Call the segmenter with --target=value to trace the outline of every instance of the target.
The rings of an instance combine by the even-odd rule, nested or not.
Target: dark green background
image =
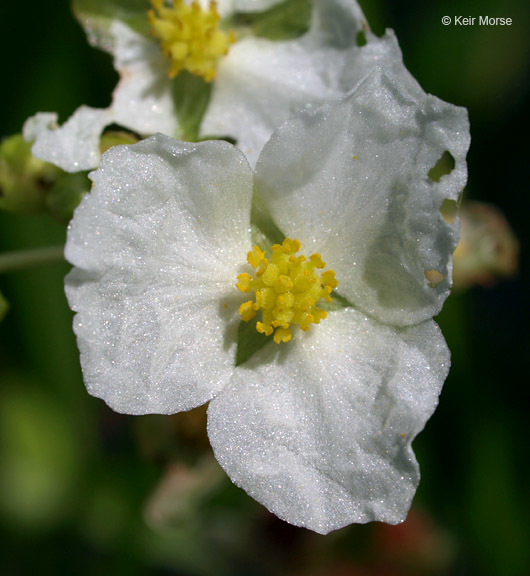
[[[195,463],[198,454],[210,453],[201,434],[188,434],[183,417],[130,417],[113,414],[102,402],[88,396],[82,383],[71,323],[62,288],[66,264],[0,276],[0,288],[13,306],[0,328],[0,573],[102,574],[452,574],[521,575],[530,573],[528,517],[528,370],[529,344],[528,273],[529,161],[527,112],[529,91],[530,17],[527,0],[491,1],[365,1],[361,3],[376,33],[389,26],[397,32],[407,66],[428,92],[469,109],[472,136],[466,197],[495,204],[506,214],[522,245],[520,275],[489,288],[478,287],[450,298],[439,320],[453,354],[453,366],[438,409],[415,445],[423,476],[410,518],[401,528],[384,528],[379,525],[347,528],[323,538],[278,521],[223,479],[215,491],[194,499],[186,495],[189,510],[177,516],[172,527],[153,532],[142,517],[143,504],[171,462]],[[33,1],[0,3],[0,136],[19,132],[25,119],[37,111],[55,110],[63,121],[80,105],[107,106],[116,77],[108,56],[89,47],[66,2]],[[0,250],[64,243],[65,227],[46,216],[18,217],[0,213]],[[443,15],[493,16],[512,17],[513,26],[502,28],[442,26]],[[194,419],[203,425],[201,412]]]

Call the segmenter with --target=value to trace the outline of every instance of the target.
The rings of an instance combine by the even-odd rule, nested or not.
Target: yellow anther
[[[254,302],[248,301],[244,303],[239,307],[239,313],[242,319],[247,322],[251,320],[256,314],[255,308],[254,306]]]
[[[289,261],[293,263],[301,263],[305,261],[306,259],[306,257],[302,255],[301,255],[297,257],[293,256],[290,256]]]
[[[301,243],[296,239],[290,240],[292,239],[286,238],[283,243],[282,245],[286,253],[293,254],[299,251],[301,247]]]
[[[265,261],[265,254],[258,246],[254,246],[252,251],[248,252],[247,257],[247,262],[251,265],[255,270],[264,259]]]
[[[278,279],[274,287],[277,293],[283,293],[287,292],[293,288],[293,283],[292,279],[288,276],[284,275],[279,275]]]
[[[313,321],[315,324],[319,324],[321,320],[325,319],[327,316],[327,311],[320,309],[316,309]]]
[[[310,259],[318,269],[321,269],[325,267],[325,262],[323,262],[319,253],[314,253],[310,258]]]
[[[325,286],[330,286],[331,288],[335,288],[338,284],[338,282],[335,277],[335,272],[331,270],[328,270],[321,275],[321,276]]]
[[[274,334],[274,341],[278,343],[291,341],[292,334],[291,330],[293,325],[297,325],[306,332],[312,324],[317,324],[327,316],[326,312],[316,306],[321,299],[331,301],[330,295],[337,282],[334,271],[329,270],[321,274],[316,271],[326,266],[319,254],[314,254],[307,259],[303,256],[294,256],[300,248],[300,241],[287,238],[282,243],[272,246],[270,259],[266,257],[264,252],[256,245],[247,255],[247,261],[256,270],[254,279],[248,274],[239,274],[236,287],[243,292],[255,291],[255,303],[250,301],[241,305],[239,312],[243,321],[250,321],[259,309],[262,317],[261,321],[256,322],[256,330],[267,336]]]
[[[163,0],[150,0],[153,9],[147,12],[148,19],[151,26],[151,34],[159,40],[162,51],[170,60],[168,75],[172,78],[176,76],[183,70],[202,77],[209,83],[215,77],[218,60],[228,52],[229,46],[236,40],[233,32],[224,32],[219,28],[220,17],[217,11],[216,2],[212,1],[207,9],[202,9],[198,1],[173,0],[172,6],[166,5]]]
[[[277,328],[273,337],[274,341],[278,344],[281,342],[287,342],[291,340],[292,334],[291,336],[291,331],[287,328]]]
[[[238,284],[237,282],[236,286],[240,291],[245,292],[250,292],[251,290],[251,283],[252,279],[250,275],[246,273],[241,273],[243,274],[238,275],[237,280],[238,278]]]
[[[260,333],[267,335],[265,336],[269,336],[273,333],[273,329],[271,325],[266,325],[263,323],[258,321],[256,324],[256,330]]]

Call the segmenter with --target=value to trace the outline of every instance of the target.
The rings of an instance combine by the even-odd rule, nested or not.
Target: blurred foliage
[[[46,203],[46,194],[60,170],[54,166],[35,158],[31,153],[31,145],[23,139],[22,135],[18,134],[4,139],[0,144],[0,209],[5,211],[26,214],[43,211]]]
[[[67,173],[51,164],[40,160],[34,157],[31,152],[32,144],[25,141],[20,133],[6,138],[0,144],[0,210],[20,214],[31,214],[43,212],[47,212],[60,221],[67,224],[72,217],[75,208],[81,200],[83,195],[89,191],[91,185],[86,172],[80,172],[72,174]],[[111,133],[102,144],[102,148],[111,146],[113,141],[120,143]]]
[[[464,197],[485,201],[502,209],[522,247],[519,276],[491,287],[476,286],[450,298],[438,319],[452,351],[453,365],[437,411],[414,445],[423,476],[409,519],[399,528],[382,525],[353,526],[323,537],[281,522],[231,484],[213,461],[205,433],[204,409],[174,416],[128,417],[111,412],[102,402],[88,396],[82,382],[77,351],[71,328],[72,315],[63,296],[63,278],[69,267],[64,262],[0,276],[0,315],[6,299],[11,305],[0,328],[0,573],[84,574],[267,575],[418,575],[473,574],[516,576],[530,573],[526,450],[528,326],[528,259],[524,248],[528,239],[527,148],[519,138],[529,92],[530,18],[528,0],[438,2],[366,0],[360,2],[375,32],[393,27],[402,47],[406,64],[427,91],[469,109],[473,139],[469,159],[470,181]],[[0,41],[2,49],[1,135],[19,133],[24,119],[38,111],[58,111],[62,122],[81,104],[107,106],[117,78],[108,55],[90,48],[66,1],[50,2],[0,3]],[[65,226],[46,214],[25,216],[0,212],[0,252],[64,244]],[[511,27],[442,26],[443,15],[500,16],[513,18]]]

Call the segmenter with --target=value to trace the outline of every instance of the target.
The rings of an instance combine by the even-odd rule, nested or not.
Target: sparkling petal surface
[[[468,177],[465,158],[469,144],[469,126],[465,109],[450,105],[420,91],[403,68],[404,82],[381,69],[375,69],[344,101],[295,116],[284,124],[272,137],[264,149],[256,169],[256,189],[284,235],[297,237],[307,251],[319,251],[330,268],[335,270],[339,284],[337,290],[359,309],[385,323],[403,325],[418,323],[438,313],[449,292],[451,281],[451,256],[458,240],[458,222],[447,223],[439,211],[444,200],[457,201]],[[455,160],[455,168],[438,182],[428,178],[429,171],[447,150]],[[439,273],[434,286],[431,271]]]
[[[120,75],[120,80],[113,94],[112,107],[116,123],[142,134],[151,134],[157,132],[175,136],[178,134],[178,123],[171,95],[171,82],[166,73],[168,62],[155,41],[151,38],[146,38],[132,30],[127,26],[118,21],[114,21],[110,28],[113,39],[114,64]]]
[[[96,109],[85,106],[81,106],[60,128],[57,124],[57,113],[39,113],[26,121],[23,131],[25,140],[34,141],[31,153],[36,157],[54,164],[67,172],[74,172],[91,169],[98,165],[100,158],[99,140],[104,127],[112,122],[112,113],[108,110]]]
[[[216,134],[221,135],[229,134],[236,137],[238,144],[254,166],[261,150],[273,131],[294,112],[342,97],[346,93],[376,65],[384,62],[389,68],[398,67],[404,68],[400,50],[392,32],[388,32],[382,39],[369,32],[365,17],[356,2],[341,0],[315,0],[311,28],[304,36],[292,41],[274,42],[258,38],[245,38],[232,46],[228,55],[221,61],[209,106],[200,129],[204,135]],[[357,45],[357,33],[364,31],[367,44],[361,47]]]
[[[238,301],[233,301],[234,279],[249,247],[249,218],[252,175],[246,159],[237,149],[226,143],[184,144],[160,134],[136,145],[114,147],[103,156],[100,169],[91,174],[95,186],[76,211],[68,232],[66,257],[75,267],[66,279],[66,292],[71,308],[77,312],[74,322],[85,382],[90,393],[103,399],[116,411],[133,414],[178,412],[205,403],[225,385],[233,370],[237,324],[228,320],[237,316]]]
[[[270,345],[235,372],[230,384],[210,404],[208,415],[209,436],[217,458],[232,480],[279,517],[291,523],[325,533],[354,522],[363,523],[374,520],[396,523],[404,520],[419,480],[419,470],[410,444],[433,412],[449,366],[449,353],[437,325],[431,321],[412,327],[398,329],[382,325],[351,308],[332,313],[307,335],[282,347]]]

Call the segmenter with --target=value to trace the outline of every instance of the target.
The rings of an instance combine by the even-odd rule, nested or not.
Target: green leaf
[[[201,122],[209,103],[211,93],[212,85],[200,77],[192,74],[184,70],[171,82],[172,96],[175,106],[176,113],[179,121],[180,131],[176,136],[185,140],[193,141],[197,141]]]
[[[239,366],[247,361],[257,352],[273,339],[273,335],[267,336],[256,331],[256,322],[252,320],[248,322],[241,321],[238,328],[238,340],[235,365]]]
[[[248,27],[254,36],[265,38],[276,41],[293,39],[302,35],[308,31],[311,20],[311,12],[312,4],[311,0],[285,0],[262,12],[241,12],[235,13],[231,20],[235,27]]]

